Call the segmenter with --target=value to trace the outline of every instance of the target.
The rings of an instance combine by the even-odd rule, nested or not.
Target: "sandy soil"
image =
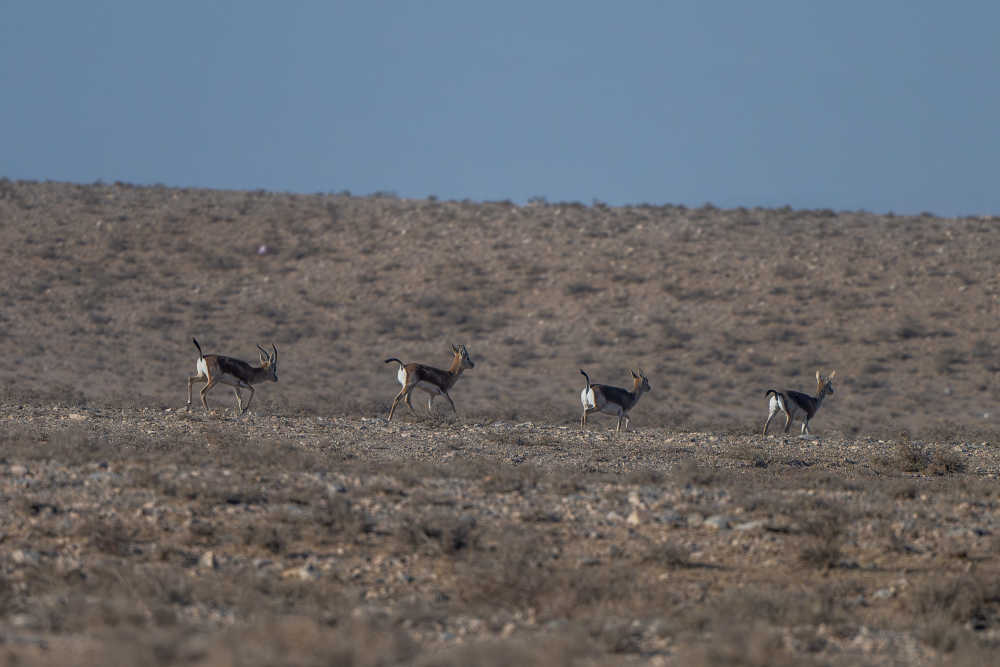
[[[4,365],[0,411],[0,652],[7,664],[311,665],[626,664],[719,665],[985,664],[1000,646],[1000,595],[993,329],[997,286],[995,220],[881,217],[855,212],[481,203],[146,188],[120,185],[0,182]],[[255,345],[274,342],[280,350],[280,381],[259,386],[250,415],[234,419],[230,391],[211,394],[215,414],[182,410],[195,359],[192,334],[210,351],[256,359]],[[388,355],[446,366],[451,342],[467,344],[476,364],[454,388],[457,416],[445,404],[384,421],[397,386]],[[813,437],[761,436],[767,387],[813,389],[815,369],[837,370],[836,389],[812,423]],[[598,382],[625,385],[632,366],[644,367],[653,389],[632,412],[634,431],[616,436],[611,417],[594,417],[586,431],[579,428],[580,366]]]

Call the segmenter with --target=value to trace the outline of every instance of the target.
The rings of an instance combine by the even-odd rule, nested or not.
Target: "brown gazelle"
[[[624,421],[626,431],[630,420],[628,413],[640,399],[643,393],[651,391],[648,380],[642,370],[630,371],[633,378],[633,387],[632,391],[613,386],[591,383],[589,376],[581,368],[580,373],[585,377],[587,383],[580,396],[584,410],[581,420],[581,428],[585,427],[588,415],[594,412],[600,412],[617,416],[618,420],[616,432],[620,432]]]
[[[405,363],[396,358],[387,358],[384,363],[396,362],[400,365],[396,376],[402,387],[401,391],[394,398],[388,417],[390,421],[400,400],[404,400],[411,411],[415,412],[411,402],[411,394],[414,389],[419,389],[429,394],[428,401],[428,412],[431,412],[433,398],[438,395],[443,395],[457,414],[455,406],[448,392],[465,369],[474,367],[465,345],[451,345],[454,356],[451,364],[447,371],[417,363]]]
[[[252,385],[264,381],[277,382],[278,356],[276,348],[272,342],[273,354],[269,354],[259,344],[260,367],[254,367],[244,361],[231,357],[213,354],[204,355],[198,341],[193,338],[194,344],[200,354],[196,365],[197,375],[188,378],[188,397],[186,409],[190,409],[192,398],[192,387],[194,382],[201,380],[207,384],[200,390],[201,401],[206,411],[209,411],[206,398],[207,392],[219,382],[233,387],[236,399],[236,415],[240,416],[248,411],[255,392]],[[250,397],[244,407],[240,392],[241,388],[250,389]]]
[[[818,369],[816,373],[817,387],[817,396],[814,397],[798,391],[788,390],[781,392],[771,389],[767,390],[765,396],[769,398],[769,414],[763,428],[763,435],[767,434],[768,426],[775,415],[779,412],[784,413],[786,418],[784,432],[787,433],[793,420],[801,416],[802,420],[801,434],[809,434],[809,422],[814,416],[820,407],[825,397],[834,393],[832,381],[837,371],[831,372],[828,378],[823,379]]]

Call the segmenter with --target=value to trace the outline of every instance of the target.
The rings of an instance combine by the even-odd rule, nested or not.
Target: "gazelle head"
[[[819,370],[816,371],[817,387],[817,395],[822,396],[828,394],[832,395],[834,392],[832,381],[836,374],[836,371],[831,372],[829,376],[824,380]]]
[[[266,350],[259,345],[257,345],[259,352],[260,362],[261,368],[265,368],[271,370],[270,377],[271,381],[276,382],[278,381],[277,369],[278,369],[278,354],[275,346],[272,342],[273,355],[266,352]]]
[[[648,380],[641,368],[637,368],[637,371],[630,371],[634,380],[635,390],[640,390],[643,392],[650,392],[651,390]]]
[[[455,357],[453,364],[454,367],[457,361],[458,368],[464,369],[468,368],[470,369],[474,367],[474,363],[469,355],[465,345],[458,345],[452,344],[451,347]]]

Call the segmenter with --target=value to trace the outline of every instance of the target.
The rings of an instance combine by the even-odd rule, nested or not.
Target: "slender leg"
[[[454,413],[457,414],[457,411],[454,403],[447,392],[444,392],[442,395],[447,399],[452,408]]]
[[[810,434],[810,432],[808,426],[808,417],[804,418],[801,430],[802,435],[803,434]]]
[[[254,388],[250,385],[246,385],[250,392],[250,395],[247,402],[245,406],[242,410],[242,414],[244,414],[248,411],[253,398],[255,393]]]
[[[389,413],[388,420],[391,421],[399,401],[403,398],[411,411],[414,411],[410,398],[410,394],[415,385],[405,385],[397,395],[394,400]]]
[[[243,412],[242,399],[239,390],[238,386],[233,386],[233,388],[236,400],[236,408],[235,413],[238,418]]]
[[[784,428],[784,433],[788,433],[790,428],[790,425],[792,420],[791,413],[787,411],[785,412],[786,418],[786,422]]]
[[[764,425],[762,435],[766,436],[769,425],[775,415],[777,414],[778,410],[774,409],[776,410],[771,410]]]
[[[388,416],[388,420],[391,421],[394,413],[399,402],[404,396],[406,391],[405,386],[400,392],[394,399]]]
[[[429,394],[428,397],[428,401],[427,405],[428,413],[431,414],[432,412],[432,403],[434,396],[433,394]]]
[[[206,396],[208,391],[216,385],[217,381],[215,378],[209,380],[206,384],[200,391],[200,395],[204,408],[206,412],[210,412],[207,403]]]
[[[192,402],[192,391],[193,383],[199,380],[205,380],[204,376],[200,375],[189,377],[188,382],[188,396],[186,406],[186,410],[190,411],[190,407]]]

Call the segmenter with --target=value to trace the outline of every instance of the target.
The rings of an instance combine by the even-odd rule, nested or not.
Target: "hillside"
[[[997,220],[882,217],[859,212],[664,207],[409,201],[388,196],[302,195],[0,180],[0,339],[9,358],[0,371],[0,654],[6,664],[295,665],[883,665],[986,664],[1000,647],[1000,529],[996,411]],[[216,414],[182,409],[196,357],[192,335],[209,351],[256,360],[256,344],[279,347],[279,383],[259,385],[250,415],[234,419],[231,392],[222,386],[209,396]],[[391,424],[384,419],[398,386],[388,356],[445,366],[452,342],[466,344],[476,364],[453,389],[457,416],[440,400],[429,418],[420,399]],[[835,391],[812,422],[813,437],[761,435],[768,387],[813,390],[815,369],[836,370]],[[579,429],[581,366],[599,383],[626,384],[633,366],[642,366],[653,388],[632,412],[633,431],[614,435],[612,418],[599,415]]]
[[[633,412],[634,426],[754,432],[764,422],[767,387],[813,390],[815,369],[838,370],[837,391],[814,422],[814,433],[913,435],[995,432],[998,366],[993,332],[998,312],[1000,228],[994,219],[877,216],[863,212],[585,205],[537,202],[530,205],[398,199],[390,196],[302,195],[103,184],[83,185],[0,181],[0,248],[3,276],[0,336],[9,357],[0,374],[7,399],[112,407],[179,407],[196,357],[192,335],[209,351],[256,359],[255,344],[276,343],[281,353],[280,383],[259,389],[254,405],[261,414],[384,415],[397,388],[394,370],[381,362],[389,356],[446,366],[451,342],[467,344],[476,364],[453,391],[462,417],[569,424],[579,419],[580,366],[597,382],[627,385],[629,366],[642,365],[654,389]],[[229,407],[232,393],[216,389],[215,404]]]

